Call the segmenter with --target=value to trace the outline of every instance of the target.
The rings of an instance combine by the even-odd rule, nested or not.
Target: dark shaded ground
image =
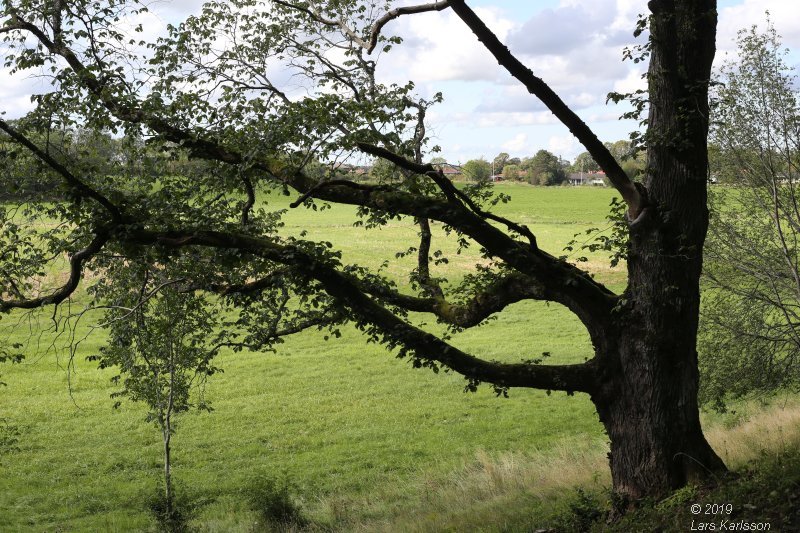
[[[714,487],[687,487],[678,491],[668,498],[659,502],[642,502],[639,508],[614,523],[607,522],[611,505],[609,496],[578,493],[571,504],[572,513],[563,516],[554,528],[539,531],[570,532],[680,532],[703,531],[757,531],[800,532],[800,446],[788,447],[781,455],[766,454],[738,471],[718,480]]]

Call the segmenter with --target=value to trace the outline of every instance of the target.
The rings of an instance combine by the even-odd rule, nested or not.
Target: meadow
[[[606,440],[588,397],[514,389],[508,398],[496,397],[489,386],[467,394],[460,376],[417,369],[365,340],[356,330],[344,327],[342,338],[324,341],[316,330],[288,337],[275,353],[222,353],[218,362],[225,372],[211,377],[205,394],[215,411],[181,415],[174,441],[174,473],[184,499],[195,507],[191,526],[199,531],[259,531],[271,528],[254,509],[259,490],[275,481],[307,519],[306,527],[313,530],[396,531],[466,530],[480,523],[493,532],[544,525],[568,505],[556,496],[573,494],[575,485],[607,485]],[[162,459],[159,433],[144,420],[145,407],[125,401],[119,409],[112,409],[113,369],[101,370],[86,360],[103,342],[102,331],[90,331],[96,315],[86,314],[74,333],[82,341],[71,358],[69,331],[53,332],[52,309],[33,315],[14,314],[0,319],[0,339],[26,343],[26,361],[0,368],[6,387],[0,387],[0,531],[133,531],[157,529],[146,503],[158,486]],[[514,305],[485,326],[456,335],[453,343],[487,359],[522,360],[550,352],[552,363],[581,361],[593,355],[589,340],[576,318],[560,306],[526,302]],[[541,247],[559,256],[573,235],[591,227],[604,227],[612,191],[605,188],[543,188],[505,183],[497,187],[513,199],[496,210],[532,228]],[[283,232],[331,242],[342,250],[344,262],[374,267],[415,243],[416,230],[410,220],[393,221],[377,231],[353,227],[354,208],[334,205],[321,213],[300,208],[287,212]],[[436,272],[457,280],[479,259],[477,249],[455,254],[455,245],[435,226],[434,244],[452,258]],[[708,424],[734,460],[746,456],[748,447],[732,435],[730,417],[708,417]],[[624,265],[611,270],[602,254],[588,254],[587,267],[602,281],[619,290],[624,279]],[[411,257],[391,263],[388,273],[401,276],[414,264]],[[294,198],[270,197],[273,206],[284,207]],[[798,424],[789,415],[785,424]],[[81,306],[80,294],[72,306]]]

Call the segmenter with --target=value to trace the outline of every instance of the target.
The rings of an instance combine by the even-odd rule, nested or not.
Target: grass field
[[[317,332],[305,332],[288,339],[275,354],[223,354],[219,361],[225,372],[212,378],[206,390],[215,412],[182,415],[174,442],[174,473],[186,496],[195,506],[193,526],[201,531],[249,531],[266,529],[247,498],[264,478],[287,479],[293,501],[301,507],[313,530],[461,530],[490,518],[491,530],[515,530],[513,524],[535,525],[560,510],[543,506],[541,496],[548,491],[568,493],[574,483],[605,483],[605,439],[588,398],[514,389],[509,398],[496,398],[487,387],[465,395],[463,377],[416,369],[364,340],[356,331],[345,327],[342,338],[324,342]],[[0,387],[0,531],[120,531],[156,529],[145,503],[158,486],[161,462],[160,438],[155,428],[145,423],[143,406],[127,403],[112,410],[112,370],[100,371],[84,360],[103,342],[97,331],[81,343],[71,366],[64,347],[68,338],[50,333],[50,310],[36,317],[13,315],[0,320],[0,338],[27,343],[25,363],[0,369],[7,387]],[[455,344],[485,358],[517,360],[551,352],[553,362],[581,361],[592,354],[588,338],[575,317],[559,306],[525,302],[513,306],[488,325],[456,336]],[[497,210],[531,227],[543,248],[558,255],[575,233],[592,226],[603,227],[612,191],[602,188],[542,188],[502,184],[513,200]],[[354,209],[337,205],[327,211],[292,210],[286,217],[286,233],[310,232],[307,238],[329,240],[344,251],[344,261],[372,266],[415,243],[415,229],[410,221],[395,221],[379,231],[352,228]],[[603,256],[593,255],[587,264],[600,280],[618,288],[625,276],[621,268],[610,270]],[[476,260],[477,249],[455,257],[441,272],[457,280]],[[414,261],[409,258],[390,267],[390,273],[403,274]],[[78,329],[79,338],[87,332],[93,316],[87,315]],[[453,243],[440,244],[445,253],[454,253]],[[433,246],[443,242],[439,228]],[[274,199],[280,207],[292,199]]]

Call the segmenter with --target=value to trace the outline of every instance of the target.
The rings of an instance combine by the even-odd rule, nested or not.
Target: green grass
[[[603,450],[603,434],[588,398],[514,389],[510,398],[496,398],[488,387],[465,395],[463,377],[414,369],[346,327],[342,338],[324,342],[315,331],[289,337],[276,354],[223,354],[219,361],[225,372],[212,378],[206,392],[216,411],[209,414],[191,413],[180,418],[174,445],[174,474],[196,506],[194,526],[207,531],[252,531],[259,518],[247,508],[243,495],[257,476],[288,477],[303,511],[314,524],[335,530],[389,528],[416,514],[433,514],[412,527],[439,529],[463,524],[463,519],[438,507],[432,494],[475,466],[490,464],[482,459],[554,453],[571,446]],[[49,309],[31,322],[17,314],[0,320],[0,333],[6,342],[27,341],[27,358],[24,364],[1,368],[6,387],[0,388],[0,418],[18,434],[0,448],[0,531],[124,531],[156,528],[144,504],[157,485],[161,456],[158,432],[144,422],[144,407],[126,402],[118,411],[111,408],[113,370],[100,371],[84,360],[103,342],[97,331],[80,345],[69,374],[64,335],[53,341]],[[512,360],[535,357],[546,351],[553,354],[552,362],[580,361],[592,354],[588,338],[576,318],[560,306],[526,302],[514,305],[488,325],[456,336],[454,343],[481,357]],[[612,193],[607,189],[539,188],[503,183],[514,199],[497,210],[532,227],[542,247],[557,256],[575,233],[593,225],[602,227]],[[344,261],[374,267],[415,242],[415,228],[410,221],[394,221],[387,227],[372,232],[352,227],[354,208],[335,205],[322,213],[299,208],[287,214],[285,232],[295,234],[307,229],[309,239],[329,240],[343,251]],[[437,225],[434,243],[454,258],[438,272],[458,280],[478,259],[476,249],[458,256]],[[591,255],[589,266],[601,280],[617,287],[624,276],[621,269],[609,270],[601,255]],[[392,263],[388,273],[401,276],[413,265],[412,257]],[[482,512],[492,514],[503,501],[489,499]],[[82,337],[93,320],[88,315],[77,330]],[[292,198],[272,198],[277,206],[287,205]]]

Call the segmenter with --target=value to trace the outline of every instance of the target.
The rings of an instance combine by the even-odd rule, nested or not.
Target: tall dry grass
[[[763,408],[750,404],[742,407],[747,412],[734,424],[719,422],[706,428],[706,436],[713,447],[730,468],[736,469],[765,453],[772,454],[779,454],[785,451],[787,447],[800,444],[800,399],[795,397],[774,400],[768,407]]]
[[[417,501],[389,510],[383,509],[385,516],[352,524],[347,528],[355,531],[414,532],[453,531],[504,531],[537,528],[537,510],[541,511],[542,517],[551,516],[555,507],[566,508],[576,489],[597,490],[609,487],[610,479],[606,456],[609,446],[602,440],[585,441],[569,440],[552,450],[506,453],[493,455],[481,450],[476,451],[474,457],[447,475],[423,475],[406,486],[393,489],[419,495]],[[800,444],[800,397],[771,402],[768,407],[744,403],[737,412],[725,416],[713,415],[704,416],[705,431],[710,443],[733,470],[764,454],[780,454],[789,447]],[[390,494],[373,494],[365,508],[355,502],[350,502],[350,510],[365,516],[382,514],[376,507]]]

